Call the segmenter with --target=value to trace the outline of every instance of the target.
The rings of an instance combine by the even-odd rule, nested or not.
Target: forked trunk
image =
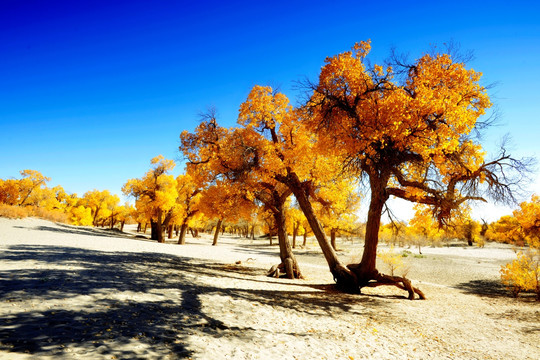
[[[219,234],[221,227],[222,223],[222,219],[219,219],[217,223],[215,231],[212,245],[215,246],[217,245]]]

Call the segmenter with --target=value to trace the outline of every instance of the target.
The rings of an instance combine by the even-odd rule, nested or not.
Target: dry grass
[[[28,217],[35,217],[54,222],[64,223],[68,223],[68,215],[60,210],[49,210],[35,206],[29,206],[25,207],[17,206],[12,205],[0,204],[0,217],[3,217],[13,219],[20,219]]]
[[[25,218],[29,216],[29,212],[27,208],[22,207],[3,204],[0,204],[0,217],[3,217],[13,219],[18,219]]]

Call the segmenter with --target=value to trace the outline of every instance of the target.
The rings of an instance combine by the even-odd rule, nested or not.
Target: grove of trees
[[[256,227],[278,238],[280,262],[272,271],[273,275],[283,274],[290,278],[302,278],[302,272],[293,250],[298,235],[313,234],[338,287],[346,292],[359,293],[363,287],[390,285],[406,290],[410,299],[426,296],[405,277],[378,272],[377,263],[379,237],[403,235],[420,250],[427,240],[442,237],[463,239],[471,245],[483,238],[526,245],[533,249],[539,248],[540,202],[536,195],[512,214],[488,226],[471,220],[469,202],[489,200],[512,202],[517,187],[529,170],[531,160],[513,158],[502,145],[496,156],[487,157],[477,136],[489,125],[486,114],[492,105],[479,72],[467,68],[456,54],[430,51],[412,62],[393,54],[384,65],[373,64],[367,60],[372,45],[368,41],[355,44],[351,50],[327,58],[316,82],[303,82],[306,97],[302,103],[293,106],[285,94],[266,86],[254,86],[240,107],[236,127],[226,128],[219,124],[215,111],[208,111],[195,131],[182,131],[180,150],[186,161],[185,173],[175,177],[171,173],[176,163],[161,156],[151,159],[151,168],[140,178],[127,180],[122,192],[135,200],[135,208],[119,205],[119,197],[106,191],[91,190],[80,198],[65,193],[61,187],[46,188],[48,179],[36,171],[23,170],[20,179],[0,180],[0,203],[17,207],[36,206],[63,213],[75,225],[112,226],[129,221],[151,225],[151,238],[161,243],[176,230],[179,244],[184,244],[188,228],[195,237],[199,230],[213,231],[213,245],[217,245],[220,232],[230,224],[244,236],[254,236]],[[361,261],[346,265],[338,256],[337,234],[354,233],[360,226],[357,216],[360,200],[368,204]],[[381,225],[381,219],[391,197],[417,204],[416,216],[407,224]],[[529,290],[533,281],[517,282],[510,274],[525,266],[521,256],[520,263],[503,271],[503,281],[516,291]],[[527,258],[528,266],[537,254]]]

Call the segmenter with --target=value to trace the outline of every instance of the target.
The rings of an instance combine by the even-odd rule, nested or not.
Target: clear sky
[[[453,41],[476,54],[469,66],[484,73],[484,84],[498,83],[490,92],[502,115],[501,124],[491,130],[485,140],[485,147],[490,151],[503,133],[512,134],[515,154],[540,156],[540,5],[535,1],[425,1],[261,1],[64,1],[0,0],[0,178],[18,177],[21,169],[35,169],[52,178],[50,186],[59,185],[80,196],[91,189],[109,190],[120,195],[122,186],[128,178],[141,177],[148,169],[150,159],[158,154],[179,161],[179,134],[184,129],[193,130],[199,120],[198,114],[213,106],[217,107],[220,122],[228,127],[235,124],[238,107],[254,84],[277,86],[294,101],[298,94],[294,82],[306,78],[315,80],[326,57],[348,50],[356,41],[372,39],[372,61],[383,61],[393,47],[415,59],[431,46]],[[539,176],[530,191],[540,193]],[[181,164],[174,173],[183,171]]]

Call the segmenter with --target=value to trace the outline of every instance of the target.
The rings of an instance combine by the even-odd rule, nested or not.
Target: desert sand
[[[540,306],[531,295],[514,300],[499,283],[499,267],[516,257],[512,247],[490,243],[484,248],[452,247],[422,248],[423,256],[414,256],[415,250],[407,257],[408,277],[427,295],[427,300],[405,300],[406,293],[392,286],[363,290],[363,295],[350,295],[337,292],[323,257],[312,239],[307,248],[296,251],[305,280],[270,279],[264,275],[270,266],[279,262],[277,246],[269,246],[267,239],[250,240],[231,236],[222,237],[218,246],[211,246],[210,235],[187,239],[187,245],[161,244],[143,239],[136,239],[133,232],[122,233],[100,229],[63,225],[32,218],[17,220],[0,218],[0,359],[174,359],[178,358],[215,359],[540,359]],[[344,262],[358,258],[363,244],[357,240],[338,243],[342,249],[339,253]]]

